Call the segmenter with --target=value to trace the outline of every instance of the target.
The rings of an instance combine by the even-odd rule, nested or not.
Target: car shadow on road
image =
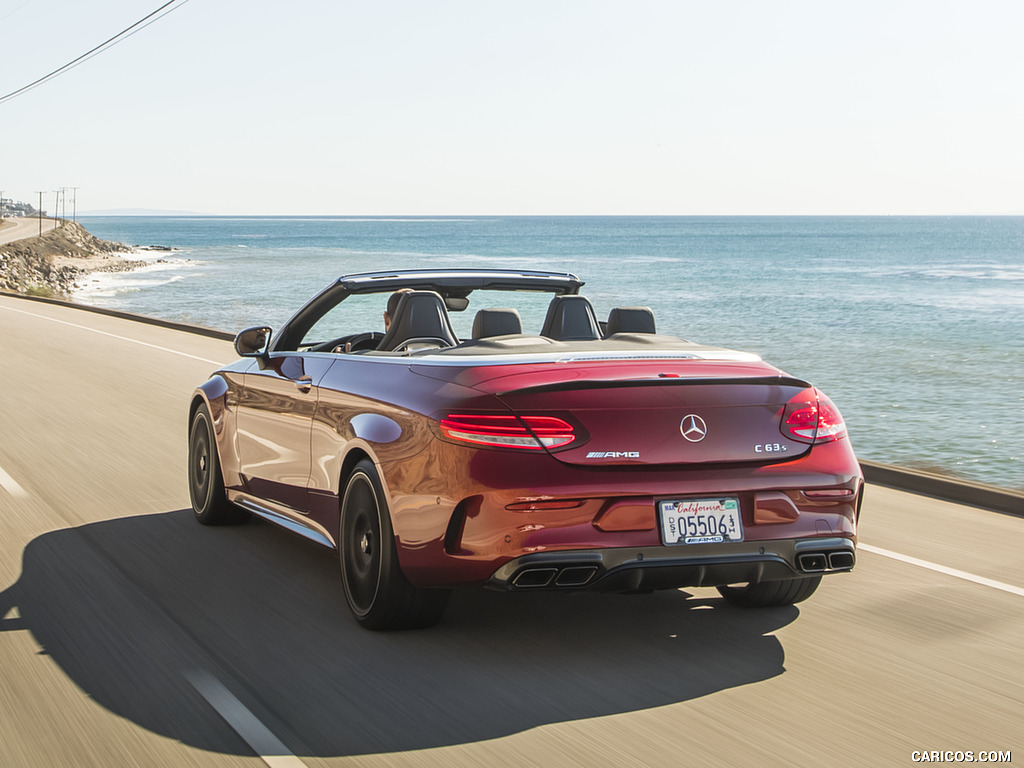
[[[298,755],[328,757],[412,750],[488,740],[544,725],[656,708],[767,679],[784,672],[784,650],[773,633],[798,617],[797,608],[750,610],[733,608],[702,590],[700,599],[679,590],[637,595],[495,593],[478,590],[457,592],[441,625],[426,631],[375,634],[357,627],[345,608],[333,553],[260,521],[236,528],[200,528],[186,509],[166,513],[122,518],[46,533],[26,546],[20,580],[0,594],[0,631],[26,631],[84,693],[114,713],[158,734],[207,750],[251,755],[190,684],[196,673],[215,676]]]

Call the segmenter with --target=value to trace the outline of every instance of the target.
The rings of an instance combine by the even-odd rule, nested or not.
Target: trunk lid
[[[551,415],[573,422],[584,439],[550,453],[564,463],[589,466],[642,465],[646,466],[716,464],[743,462],[771,463],[799,457],[810,449],[810,445],[787,438],[780,429],[784,410],[791,401],[815,401],[808,383],[791,378],[763,362],[750,363],[693,361],[653,363],[632,361],[629,365],[579,366],[566,365],[508,374],[476,382],[476,387],[497,396],[510,410],[521,415]]]

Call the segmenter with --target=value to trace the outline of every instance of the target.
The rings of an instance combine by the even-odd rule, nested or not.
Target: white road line
[[[217,679],[205,671],[196,671],[186,675],[193,686],[268,766],[272,768],[307,768],[306,764],[297,757],[262,723]]]
[[[107,336],[113,338],[130,342],[162,351],[218,366],[223,365],[223,361],[215,361],[193,355],[168,348],[152,344],[135,339],[114,334],[86,326],[73,323],[9,307],[0,306],[0,309],[14,312],[84,330]]]
[[[881,548],[866,544],[858,543],[858,549],[893,559],[902,562],[924,568],[971,582],[1024,597],[1024,588],[1019,587],[990,579],[921,559],[905,555]]]
[[[29,494],[0,466],[0,486],[9,494],[14,497],[27,497]]]

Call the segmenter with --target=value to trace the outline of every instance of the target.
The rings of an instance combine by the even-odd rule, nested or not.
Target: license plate
[[[743,533],[738,501],[734,498],[718,498],[660,502],[659,507],[663,540],[666,545],[679,545],[743,541]]]

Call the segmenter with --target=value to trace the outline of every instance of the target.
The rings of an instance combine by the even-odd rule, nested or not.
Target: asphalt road
[[[755,611],[726,607],[713,590],[656,593],[648,596],[457,594],[442,625],[430,631],[381,635],[363,631],[347,616],[332,554],[265,523],[210,530],[191,521],[185,482],[186,406],[190,392],[218,363],[233,358],[229,343],[47,304],[0,296],[0,717],[0,766],[560,766],[912,766],[914,750],[1008,751],[1024,762],[1024,519],[871,486],[863,511],[862,550],[855,572],[826,579],[814,597],[796,607]],[[965,573],[954,575],[878,553],[877,548]]]
[[[6,218],[0,226],[0,245],[18,240],[40,235],[40,223],[39,218],[30,218],[20,217],[18,218]],[[54,228],[57,222],[53,219],[42,219],[42,232],[46,233]]]

